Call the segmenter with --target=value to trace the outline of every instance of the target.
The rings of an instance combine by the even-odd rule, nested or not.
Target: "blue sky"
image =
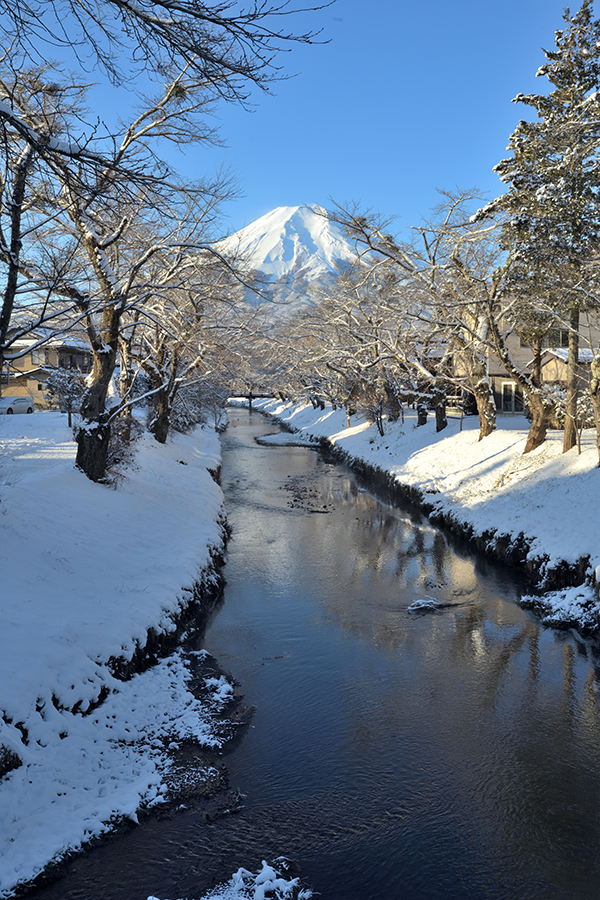
[[[280,58],[285,73],[298,75],[273,87],[274,95],[255,95],[255,112],[220,107],[221,130],[228,149],[191,152],[183,168],[193,175],[224,162],[236,171],[244,197],[229,205],[226,229],[232,232],[279,205],[354,201],[396,218],[397,230],[418,222],[437,201],[436,188],[477,187],[495,196],[502,188],[491,168],[504,156],[509,136],[524,110],[510,101],[519,92],[542,91],[547,83],[534,75],[543,58],[540,47],[552,48],[556,29],[561,27],[565,0],[431,0],[419,4],[402,0],[338,0],[331,8],[304,16],[298,22],[323,28],[328,45],[296,47]]]
[[[241,198],[227,204],[223,233],[232,233],[277,206],[353,201],[397,220],[391,230],[402,232],[426,216],[439,199],[435,189],[479,188],[492,198],[503,191],[493,167],[504,155],[510,134],[527,109],[510,102],[518,92],[545,92],[548,82],[534,77],[544,58],[541,47],[552,48],[567,0],[428,0],[339,0],[327,9],[288,18],[283,24],[298,31],[322,28],[326,43],[310,46],[294,45],[278,59],[283,75],[294,76],[273,85],[271,95],[256,91],[253,112],[222,103],[217,109],[224,148],[189,148],[185,155],[177,153],[173,161],[184,175],[195,179],[225,166],[236,172]],[[118,98],[106,86],[98,88],[99,111],[126,116],[122,90]],[[291,5],[301,6],[304,0],[291,0]]]

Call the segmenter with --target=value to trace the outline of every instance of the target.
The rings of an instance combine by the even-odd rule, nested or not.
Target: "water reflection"
[[[77,872],[42,900],[79,896],[91,900],[144,900],[148,895],[196,897],[242,864],[250,868],[266,857],[286,854],[298,858],[309,881],[325,900],[596,900],[600,894],[600,723],[596,647],[540,627],[536,619],[514,603],[519,586],[510,575],[451,549],[443,535],[418,515],[393,509],[363,489],[351,473],[307,449],[259,447],[252,438],[271,430],[261,416],[234,411],[225,444],[222,475],[233,532],[229,556],[225,602],[207,630],[205,646],[234,674],[257,711],[246,738],[227,760],[232,786],[248,796],[240,815],[211,821],[191,809],[168,821],[149,823],[127,836],[125,844],[104,847],[74,867]],[[425,596],[444,604],[436,610],[416,614],[407,608]]]
[[[299,713],[310,736],[319,736],[319,753],[294,753],[294,782],[323,783],[328,777],[345,791],[365,820],[385,821],[385,795],[404,802],[402,817],[377,836],[355,840],[351,860],[327,829],[322,835],[327,848],[316,854],[312,843],[301,857],[326,897],[530,897],[534,898],[597,897],[600,871],[598,860],[589,866],[600,836],[597,807],[599,715],[594,673],[587,650],[582,657],[573,639],[540,629],[537,620],[514,604],[518,585],[482,562],[453,552],[440,532],[419,517],[394,511],[360,488],[351,474],[328,466],[313,455],[311,468],[293,467],[295,489],[317,486],[329,509],[324,517],[305,517],[295,526],[282,522],[276,504],[270,508],[271,526],[294,552],[294,597],[286,601],[284,621],[293,609],[310,609],[314,618],[311,640],[324,696],[317,697],[314,688]],[[234,764],[235,779],[254,792],[258,809],[276,807],[286,776],[279,771],[267,781],[260,758],[265,743],[251,738]],[[297,734],[296,708],[306,688],[295,690],[300,668],[292,657],[276,693],[282,703],[294,706],[289,727]],[[431,597],[444,604],[441,610],[412,616],[406,609],[418,597]],[[335,819],[332,793],[320,795],[322,817]],[[255,629],[279,630],[270,615],[252,624]],[[257,694],[273,697],[273,688],[261,679]],[[277,461],[269,457],[270,478],[277,479]],[[227,608],[214,636],[227,630]],[[327,656],[319,657],[320,637],[327,643]],[[319,815],[314,815],[311,826],[319,832]],[[273,717],[264,712],[267,734]],[[373,785],[383,789],[376,800]]]

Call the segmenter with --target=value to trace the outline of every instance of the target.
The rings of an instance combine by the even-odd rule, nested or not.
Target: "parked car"
[[[15,397],[6,397],[0,398],[0,415],[18,413],[33,413],[35,408],[33,399],[29,396],[17,396]]]

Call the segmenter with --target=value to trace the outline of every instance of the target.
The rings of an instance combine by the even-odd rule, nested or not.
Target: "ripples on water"
[[[258,415],[234,410],[224,444],[223,483],[234,534],[230,545],[225,602],[210,624],[203,644],[240,682],[247,701],[258,709],[243,743],[227,758],[232,786],[247,795],[242,813],[207,823],[201,811],[187,810],[167,820],[154,820],[73,864],[71,876],[38,896],[100,900],[195,897],[242,865],[251,869],[263,859],[283,854],[299,859],[307,880],[325,900],[592,900],[600,898],[600,722],[594,649],[567,635],[541,628],[533,616],[515,605],[518,587],[512,575],[450,549],[444,537],[417,515],[390,508],[365,491],[350,472],[303,448],[276,449],[255,445],[253,437],[274,430]],[[433,598],[443,607],[427,612],[407,611],[415,599]]]

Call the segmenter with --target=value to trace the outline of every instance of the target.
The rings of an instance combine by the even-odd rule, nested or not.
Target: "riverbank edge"
[[[179,650],[185,651],[201,640],[209,617],[222,601],[226,579],[223,571],[227,560],[227,544],[232,534],[225,508],[222,503],[217,515],[210,518],[218,528],[217,538],[206,545],[207,562],[198,571],[192,583],[175,590],[171,609],[165,613],[161,628],[148,627],[144,642],[136,640],[132,655],[112,655],[105,661],[106,668],[115,679],[124,683],[141,674]],[[188,752],[191,747],[200,762],[212,766],[213,772],[196,779],[192,790],[186,782],[171,784],[163,802],[151,807],[140,804],[137,811],[139,821],[172,814],[183,803],[192,804],[201,810],[207,820],[237,812],[239,798],[230,791],[228,773],[222,758],[236,747],[250,725],[253,709],[245,705],[238,685],[233,676],[208,654],[200,658],[192,651],[196,670],[194,682],[203,682],[203,674],[213,678],[223,676],[233,685],[233,695],[216,717],[221,725],[219,732],[222,742],[217,750],[199,744],[186,744]],[[14,884],[7,896],[19,898],[36,896],[38,891],[60,880],[69,864],[99,846],[138,826],[128,815],[117,815],[108,823],[105,833],[93,836],[52,859],[35,876]],[[21,758],[0,743],[0,779],[23,764]],[[84,716],[101,707],[109,694],[108,690],[102,689],[96,701],[91,703]],[[213,467],[206,465],[206,472],[220,488],[221,463]],[[76,708],[64,710],[75,714],[81,712]],[[6,722],[4,714],[0,709],[0,717]],[[136,465],[135,456],[130,464]],[[191,686],[192,693],[199,694]]]
[[[128,682],[135,674],[140,674],[181,647],[184,637],[191,627],[196,632],[202,631],[208,617],[222,596],[225,580],[222,570],[226,562],[226,546],[231,533],[223,508],[217,523],[220,531],[219,543],[206,547],[209,561],[201,570],[191,587],[182,587],[178,593],[178,604],[165,615],[165,624],[161,631],[151,626],[147,629],[145,643],[136,641],[132,656],[112,656],[106,660],[106,665],[112,676],[119,681]],[[0,779],[15,767],[21,764],[21,760],[14,761],[15,756],[0,742]],[[98,699],[89,706],[86,715],[99,708],[107,696],[107,692],[101,691]],[[77,714],[77,707],[65,711]],[[8,724],[3,713],[0,709],[0,717]],[[212,477],[218,484],[218,478],[211,472]]]
[[[195,744],[195,753],[200,763],[212,766],[213,772],[195,780],[192,790],[186,780],[175,788],[171,785],[163,803],[149,808],[142,805],[137,810],[138,824],[125,815],[110,822],[107,831],[71,848],[60,857],[49,861],[42,871],[34,877],[15,885],[10,895],[17,900],[36,897],[39,891],[61,879],[71,863],[152,818],[173,815],[182,804],[191,805],[200,810],[207,822],[219,817],[236,813],[240,807],[240,797],[229,788],[228,772],[223,758],[237,746],[251,722],[253,709],[244,705],[237,683],[215,658],[207,654],[197,665],[202,669],[196,672],[196,681],[201,681],[203,675],[224,676],[234,685],[234,695],[218,716],[222,724],[224,738],[218,751]],[[226,580],[223,571],[226,561],[226,550],[231,530],[224,515],[219,523],[222,529],[222,540],[219,545],[208,548],[209,562],[200,573],[192,588],[181,588],[182,595],[190,594],[190,599],[170,615],[174,630],[158,631],[150,627],[144,646],[139,645],[131,658],[112,657],[107,663],[116,678],[124,682],[145,671],[177,650],[202,637],[208,618],[222,600]]]
[[[497,564],[505,565],[522,576],[531,594],[521,596],[520,605],[535,612],[545,624],[563,630],[575,630],[587,638],[598,638],[600,634],[600,586],[597,570],[592,569],[589,556],[585,555],[572,562],[563,559],[551,561],[548,554],[532,554],[532,541],[522,533],[500,533],[494,528],[479,531],[467,520],[460,518],[452,508],[451,499],[403,482],[393,473],[339,447],[328,436],[311,434],[305,425],[301,431],[334,458],[346,465],[362,478],[376,487],[387,491],[393,500],[410,506],[426,515],[429,521],[454,540],[458,540]],[[587,584],[593,592],[594,603],[584,600],[575,613],[556,615],[552,602],[542,595],[579,587]],[[260,413],[289,433],[300,433],[300,429],[295,428],[280,415],[263,408],[264,404],[254,403],[252,409]]]

